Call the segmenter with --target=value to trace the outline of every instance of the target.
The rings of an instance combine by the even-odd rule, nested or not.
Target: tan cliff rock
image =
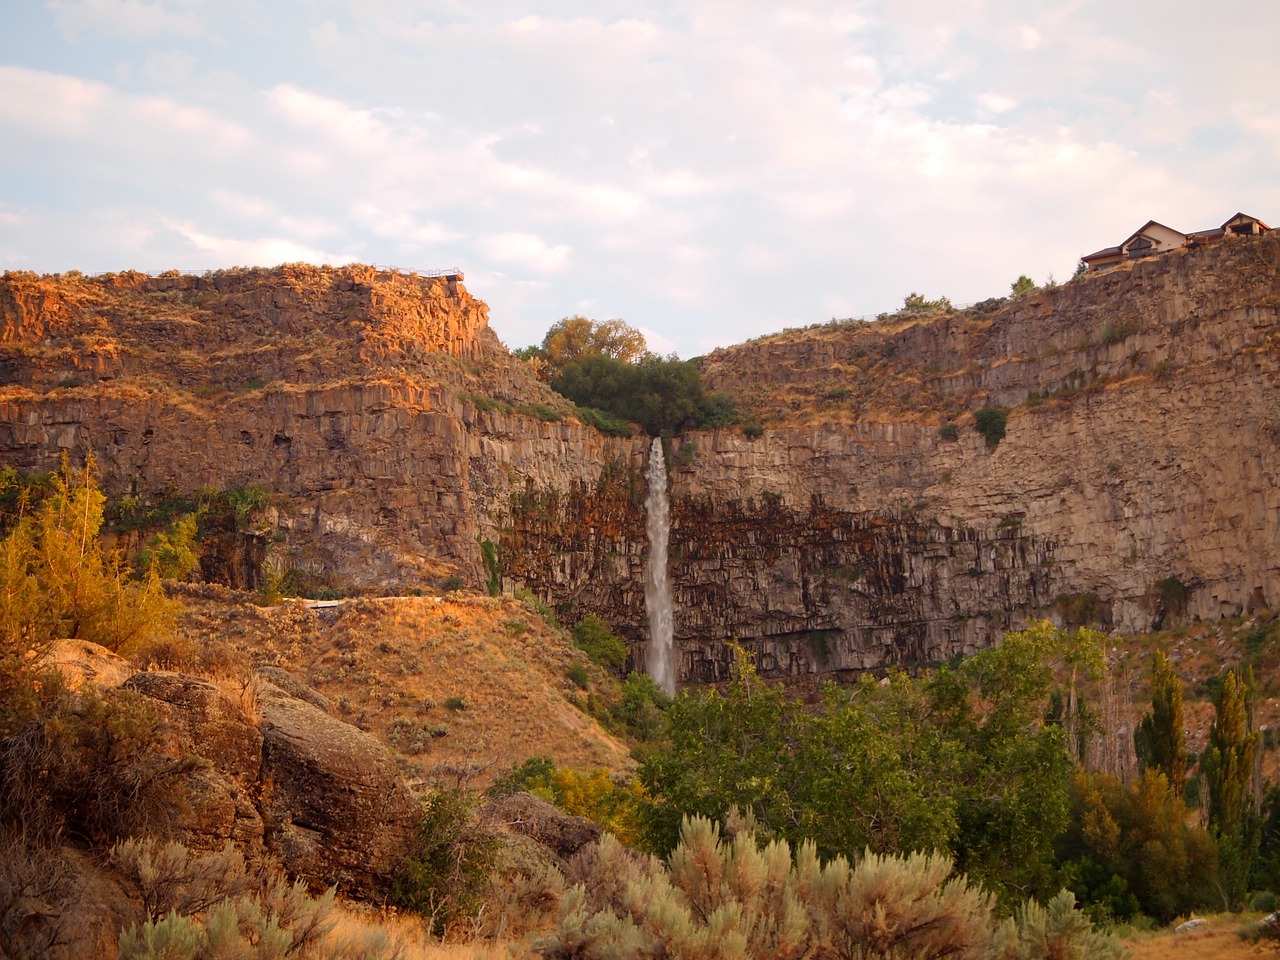
[[[683,677],[707,681],[725,676],[734,638],[756,652],[767,674],[844,674],[895,662],[943,659],[991,644],[1002,631],[1040,613],[1130,630],[1191,617],[1215,617],[1278,601],[1280,584],[1280,237],[1271,234],[1141,261],[1021,297],[958,311],[819,325],[717,351],[703,360],[704,379],[765,425],[756,439],[737,429],[690,433],[668,443],[672,505],[671,564]],[[497,544],[505,587],[525,586],[578,615],[596,611],[622,631],[643,663],[644,466],[648,440],[602,437],[504,351],[486,326],[487,310],[457,283],[374,272],[373,268],[290,267],[197,277],[38,278],[8,273],[0,283],[0,463],[34,471],[94,451],[109,491],[147,497],[170,491],[259,484],[288,496],[253,528],[248,577],[263,560],[357,590],[432,589],[452,570],[482,584],[481,539]],[[1009,408],[1006,437],[993,447],[973,427],[973,413],[987,404]]]
[[[715,352],[703,363],[706,379],[767,426],[756,440],[735,429],[688,435],[671,444],[672,577],[684,677],[705,680],[727,676],[729,640],[740,639],[767,673],[786,675],[856,671],[900,661],[938,660],[983,647],[1035,614],[1132,631],[1187,618],[1229,615],[1278,601],[1280,575],[1280,237],[1265,237],[1144,261],[1029,296],[961,312],[814,327]],[[581,488],[513,502],[509,538],[519,574],[560,602],[583,598],[642,638],[643,515],[633,491]],[[973,427],[973,412],[988,404],[1009,407],[1006,437],[993,447]]]

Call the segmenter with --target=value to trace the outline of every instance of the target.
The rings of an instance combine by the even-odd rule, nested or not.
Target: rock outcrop
[[[291,697],[268,683],[260,694],[263,743],[263,809],[267,843],[290,872],[366,896],[377,894],[398,862],[411,850],[420,814],[389,753],[380,743],[356,728],[330,716],[311,703]]]
[[[157,703],[167,714],[170,741],[166,751],[175,758],[195,756],[206,762],[188,774],[186,785],[192,813],[184,829],[184,841],[194,850],[217,850],[230,840],[251,858],[265,850],[276,856],[289,872],[319,886],[336,884],[349,894],[373,899],[384,893],[390,873],[413,844],[419,812],[387,749],[365,733],[330,716],[308,698],[298,698],[267,682],[255,692],[257,717],[250,717],[235,700],[211,681],[167,671],[134,673],[123,685]]]
[[[683,435],[670,443],[671,569],[684,680],[723,678],[731,639],[744,643],[769,675],[849,674],[898,662],[942,659],[981,648],[1034,614],[1128,630],[1276,604],[1280,591],[1280,234],[1237,239],[1086,275],[1060,287],[960,311],[896,315],[879,323],[835,323],[760,339],[705,357],[704,378],[764,425],[754,437],[737,428]],[[226,570],[272,565],[353,590],[430,589],[455,572],[475,586],[487,580],[482,542],[494,543],[504,587],[526,586],[574,616],[595,611],[624,633],[643,662],[644,439],[602,437],[504,352],[484,323],[486,310],[457,283],[350,269],[287,268],[202,277],[39,278],[6,274],[0,293],[0,462],[33,471],[95,451],[108,491],[153,500],[165,492],[261,484],[287,498],[232,535],[248,545]],[[974,413],[986,405],[1008,409],[1006,434],[997,443],[974,430]]]

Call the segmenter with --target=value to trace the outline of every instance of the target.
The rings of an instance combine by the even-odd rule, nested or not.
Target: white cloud
[[[1002,114],[1016,108],[1018,104],[1015,99],[1003,95],[990,93],[982,93],[975,98],[982,110],[989,114]]]
[[[512,231],[482,236],[479,241],[480,249],[489,257],[501,263],[525,267],[541,274],[557,273],[567,268],[571,254],[570,248],[564,244],[550,245],[537,234]]]
[[[149,3],[142,0],[46,0],[46,5],[54,13],[57,26],[71,41],[97,35],[129,37],[133,39],[158,37],[164,35],[195,36],[200,33],[199,22],[189,3],[157,0]]]
[[[340,263],[347,262],[347,257],[343,254],[304,245],[286,237],[262,237],[250,238],[217,236],[203,230],[193,223],[169,222],[165,226],[184,239],[193,250],[217,263],[272,266],[289,262]]]

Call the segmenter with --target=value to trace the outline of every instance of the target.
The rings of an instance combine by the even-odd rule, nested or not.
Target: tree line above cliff
[[[538,377],[578,406],[624,422],[639,424],[650,436],[670,435],[686,428],[725,426],[738,421],[734,406],[726,396],[705,390],[696,360],[683,361],[673,354],[665,358],[650,351],[643,333],[620,320],[594,321],[580,315],[561,319],[549,329],[541,344],[516,350],[515,355],[528,363]]]

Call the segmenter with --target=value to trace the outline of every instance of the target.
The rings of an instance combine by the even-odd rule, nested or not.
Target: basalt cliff
[[[747,426],[688,432],[667,441],[671,506],[670,564],[682,679],[707,682],[727,675],[733,641],[755,652],[762,672],[783,676],[838,675],[973,652],[1033,615],[1124,630],[1233,614],[1277,602],[1280,581],[1280,235],[1234,239],[1085,275],[1059,287],[959,310],[904,311],[872,323],[834,322],[752,341],[702,358],[703,380],[733,397]],[[487,309],[456,280],[381,272],[367,267],[286,267],[205,275],[5,276],[0,281],[0,464],[35,472],[92,452],[108,492],[146,503],[176,492],[260,485],[281,495],[239,538],[240,560],[206,556],[206,575],[250,585],[265,566],[355,592],[435,591],[448,576],[530,589],[573,618],[595,611],[629,638],[637,665],[644,661],[644,472],[649,440],[602,436],[510,356],[487,327]],[[1004,427],[977,430],[974,415],[986,408]]]

